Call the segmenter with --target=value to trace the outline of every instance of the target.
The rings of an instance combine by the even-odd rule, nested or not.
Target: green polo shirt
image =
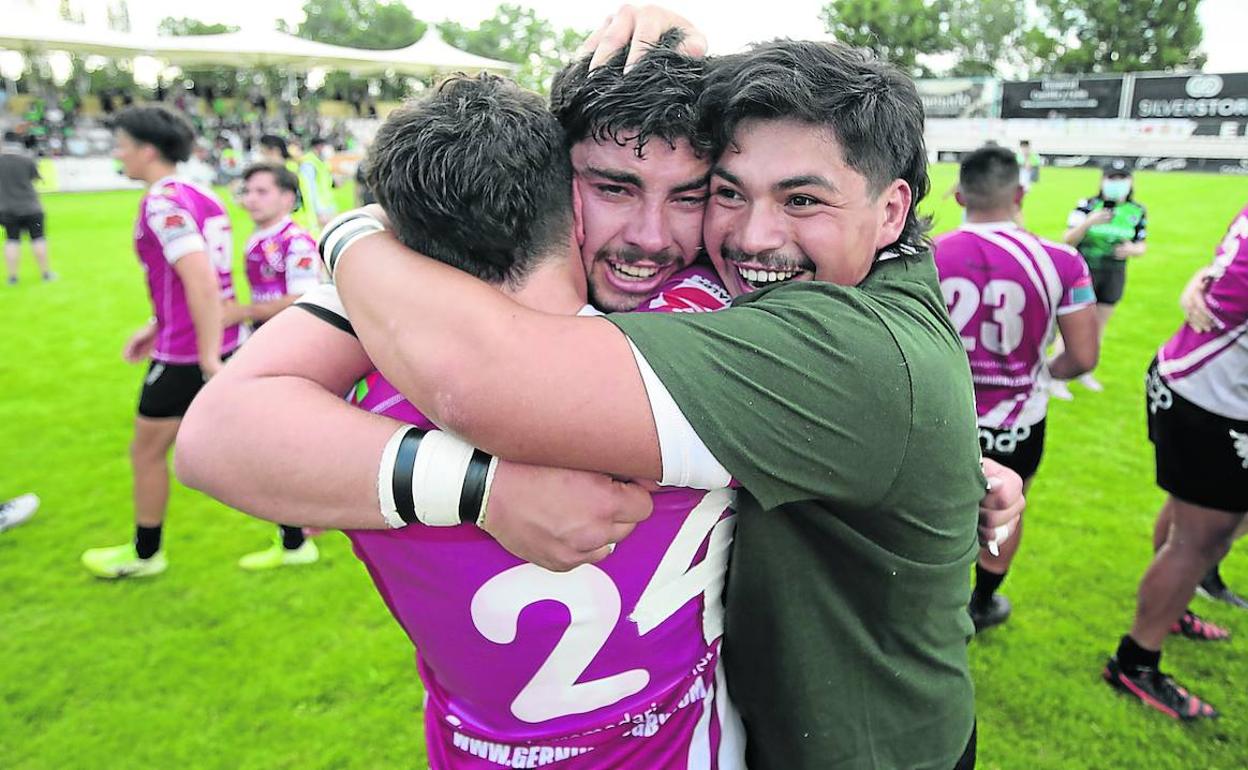
[[[814,282],[787,284],[741,297],[723,312],[703,314],[629,314],[609,316],[639,349],[704,443],[743,488],[728,581],[724,653],[730,691],[748,730],[748,763],[752,770],[851,769],[951,770],[964,751],[974,724],[973,691],[967,661],[969,569],[977,554],[977,508],[984,491],[970,373],[964,349],[944,307],[931,254],[879,261],[867,278],[854,288]]]

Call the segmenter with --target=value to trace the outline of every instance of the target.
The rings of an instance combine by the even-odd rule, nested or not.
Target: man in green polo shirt
[[[705,232],[707,251],[737,301],[719,313],[566,318],[529,311],[488,286],[404,249],[389,233],[367,235],[336,251],[336,278],[355,330],[377,367],[425,414],[482,449],[513,461],[590,470],[687,486],[714,486],[733,476],[742,487],[739,522],[728,586],[725,649],[730,689],[747,723],[752,768],[954,768],[974,763],[974,702],[967,661],[969,568],[977,552],[976,509],[983,492],[969,370],[960,341],[948,318],[915,206],[928,191],[920,100],[910,79],[866,54],[838,45],[783,41],[720,60],[709,79],[705,106],[723,149],[712,174]],[[531,530],[499,514],[485,529],[522,556]]]

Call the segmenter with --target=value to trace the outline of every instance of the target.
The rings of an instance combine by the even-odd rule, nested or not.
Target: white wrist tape
[[[398,513],[393,491],[393,480],[395,464],[399,446],[403,439],[414,426],[408,425],[403,425],[393,434],[385,446],[380,460],[377,480],[378,496],[382,516],[388,526],[393,529],[399,529],[408,525]]]
[[[497,461],[452,434],[437,430],[427,431],[405,424],[393,434],[384,447],[378,470],[378,496],[382,517],[391,528],[400,528],[416,522],[429,526],[456,526],[462,523],[480,523],[483,519]]]
[[[416,518],[422,523],[429,526],[456,526],[462,523],[460,517],[460,500],[466,473],[474,451],[473,447],[452,434],[442,431],[435,431],[426,434],[419,447],[411,474],[412,496]]]
[[[357,214],[328,231],[322,239],[320,247],[322,257],[332,280],[336,279],[336,272],[348,248],[362,238],[385,230],[384,226],[376,219],[367,215]]]

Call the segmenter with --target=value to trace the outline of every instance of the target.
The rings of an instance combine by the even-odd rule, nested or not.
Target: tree
[[[826,30],[834,35],[837,40],[852,46],[869,48],[882,58],[911,74],[929,75],[928,68],[918,62],[916,57],[920,54],[934,55],[948,50],[949,42],[942,24],[944,9],[943,0],[833,0],[824,6],[820,14]]]
[[[949,50],[956,62],[948,74],[954,76],[988,76],[998,74],[1004,65],[1020,70],[1031,62],[1021,49],[1022,42],[1028,35],[1024,7],[1013,0],[946,0],[943,12]]]
[[[110,4],[107,10],[107,20],[108,28],[115,31],[126,32],[131,32],[131,24],[127,0],[121,0],[115,5]]]
[[[215,94],[234,93],[239,89],[240,75],[238,68],[219,66],[202,66],[183,69],[183,75],[201,90],[211,87]],[[157,29],[159,34],[170,36],[192,36],[222,34],[238,31],[238,27],[217,23],[211,24],[188,17],[165,17],[159,23]]]
[[[402,48],[418,41],[428,27],[425,23],[415,18],[408,6],[398,0],[306,0],[303,7],[305,19],[293,33],[300,37],[329,44],[377,50]],[[279,30],[286,26],[279,21]]]
[[[239,28],[235,26],[217,23],[211,24],[187,17],[176,18],[172,17],[165,17],[158,23],[158,34],[169,36],[191,36],[221,34],[236,32]]]
[[[408,6],[399,0],[306,0],[303,7],[305,18],[293,32],[281,19],[278,23],[279,31],[290,32],[302,38],[335,45],[377,50],[396,49],[413,44],[425,33],[428,25],[414,17]],[[332,72],[326,78],[321,90],[332,95],[344,97],[361,97],[368,92],[368,81],[342,72]],[[381,97],[394,98],[405,96],[407,90],[404,83],[382,80]]]
[[[444,22],[437,27],[444,40],[451,45],[474,54],[517,64],[515,78],[521,85],[542,93],[547,93],[554,75],[569,61],[589,33],[566,28],[558,32],[548,20],[538,17],[533,9],[504,2],[498,6],[493,16],[485,20],[474,30],[452,21]]]
[[[1036,0],[1043,19],[1042,29],[1029,40],[1033,52],[1043,64],[1045,71],[1067,73],[1090,72],[1121,72],[1183,68],[1198,68],[1204,64],[1205,56],[1198,51],[1204,33],[1196,13],[1201,0]]]

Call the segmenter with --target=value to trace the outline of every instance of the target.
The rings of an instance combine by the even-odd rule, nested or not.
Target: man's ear
[[[911,188],[905,180],[895,179],[879,195],[882,206],[880,213],[881,219],[875,247],[877,252],[897,241],[904,229],[909,214],[912,197]]]
[[[577,245],[583,247],[585,240],[585,233],[583,221],[582,202],[579,180],[573,175],[573,191],[572,198],[574,222],[574,233]]]

